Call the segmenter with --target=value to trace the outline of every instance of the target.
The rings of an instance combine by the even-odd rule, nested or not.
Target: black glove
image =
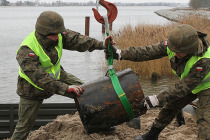
[[[118,55],[117,50],[111,43],[110,47],[112,48],[113,55],[113,59],[115,59],[120,60],[119,53]],[[106,59],[108,59],[111,55],[109,50],[108,49],[107,47],[104,51],[105,53]]]
[[[137,116],[141,116],[141,115],[146,113],[147,112],[147,108],[145,104],[145,99],[146,98],[142,99],[140,103],[139,103],[135,109],[136,114]]]
[[[156,95],[151,95],[153,96],[148,96],[143,99],[142,100],[139,104],[137,110],[136,109],[137,114],[135,115],[139,116],[143,114],[140,113],[144,110],[146,110],[146,111],[151,108],[155,107],[159,105],[159,102]]]
[[[110,56],[111,55],[108,49],[108,42],[110,38],[110,46],[112,49],[113,55],[113,59],[116,59],[120,60],[120,56],[121,50],[115,48],[113,45],[117,44],[116,43],[113,39],[112,36],[109,36],[105,39],[105,43],[104,43],[106,47],[106,49],[104,50],[106,57],[107,60]]]

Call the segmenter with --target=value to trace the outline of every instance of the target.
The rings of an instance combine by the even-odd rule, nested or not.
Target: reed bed
[[[138,47],[139,46],[145,46],[158,43],[159,42],[167,39],[171,30],[180,24],[188,24],[194,27],[195,29],[205,33],[210,34],[210,20],[205,17],[203,17],[196,15],[192,15],[184,18],[178,23],[176,23],[172,22],[165,25],[156,25],[140,24],[135,27],[128,25],[121,29],[118,33],[113,35],[114,39],[117,43],[117,47],[120,49],[126,49],[132,46]],[[135,62],[123,60],[120,61],[116,60],[114,62],[114,67],[116,71],[119,71],[127,68],[131,68],[139,77],[146,78],[151,78],[152,74],[154,74],[154,73],[159,77],[170,77],[174,76],[174,75],[171,70],[170,63],[168,57],[164,57],[164,58],[153,60],[141,62]],[[208,35],[208,40],[210,40],[209,36]]]

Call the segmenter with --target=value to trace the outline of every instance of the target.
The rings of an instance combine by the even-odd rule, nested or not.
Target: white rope
[[[106,36],[108,32],[109,35],[109,26],[108,19],[107,15],[104,15],[104,17],[103,15],[104,21],[105,25],[104,23],[105,30]]]
[[[108,68],[108,70],[113,69],[113,65],[109,65]]]
[[[101,0],[96,0],[96,8],[98,12],[99,2]]]

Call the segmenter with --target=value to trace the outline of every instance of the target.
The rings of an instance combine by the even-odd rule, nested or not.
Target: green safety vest
[[[32,50],[33,50],[36,55],[39,56],[39,60],[41,63],[42,69],[49,73],[50,77],[57,78],[55,79],[60,79],[60,61],[62,54],[62,50],[63,46],[62,42],[62,38],[61,34],[57,35],[59,36],[59,41],[58,46],[55,47],[58,53],[58,60],[56,64],[55,65],[51,63],[51,59],[48,56],[44,51],[43,49],[37,40],[35,36],[35,31],[33,31],[30,35],[25,38],[21,45],[22,46],[27,46]],[[19,73],[20,77],[24,78],[26,80],[31,84],[37,88],[41,90],[45,90],[39,87],[31,81],[27,75],[25,74],[21,68],[20,66],[19,69]],[[18,52],[20,48],[16,51]]]
[[[210,46],[206,52],[205,52],[203,56],[199,57],[200,56],[192,56],[187,62],[184,69],[183,74],[182,72],[181,77],[178,77],[181,79],[187,76],[194,64],[198,61],[203,58],[210,58]],[[204,78],[202,81],[202,83],[195,87],[192,91],[193,94],[195,94],[203,90],[210,88],[210,71]],[[170,60],[173,56],[174,58],[175,53],[173,52],[167,47],[167,52]],[[176,71],[172,70],[175,74],[176,74]]]

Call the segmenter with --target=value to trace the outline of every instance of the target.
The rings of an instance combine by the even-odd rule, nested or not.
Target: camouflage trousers
[[[13,134],[11,138],[11,140],[26,140],[28,135],[33,127],[36,118],[39,112],[39,110],[42,104],[43,100],[33,100],[27,99],[20,97],[19,109],[18,116],[19,114],[19,119],[17,123],[16,127]],[[69,73],[67,73],[67,78],[66,76],[65,83],[66,83],[70,85],[81,85],[83,82],[79,79],[73,75]],[[64,96],[72,98],[73,96],[70,94],[66,94],[62,96]]]
[[[197,105],[196,113],[196,117],[198,129],[198,139],[201,140],[210,140],[210,89],[208,89],[195,94],[189,94],[179,99],[175,102],[167,102],[164,106],[162,110],[160,112],[157,118],[155,119],[154,126],[158,128],[163,129],[171,122],[178,112],[180,112],[182,108],[183,108],[187,105],[193,101],[197,98],[199,99]]]
[[[32,100],[21,98],[20,97],[19,109],[18,116],[19,114],[19,119],[17,123],[16,127],[13,134],[11,138],[11,140],[26,140],[27,137],[29,133],[33,127],[35,120],[38,114],[40,108],[42,104],[43,100]]]

